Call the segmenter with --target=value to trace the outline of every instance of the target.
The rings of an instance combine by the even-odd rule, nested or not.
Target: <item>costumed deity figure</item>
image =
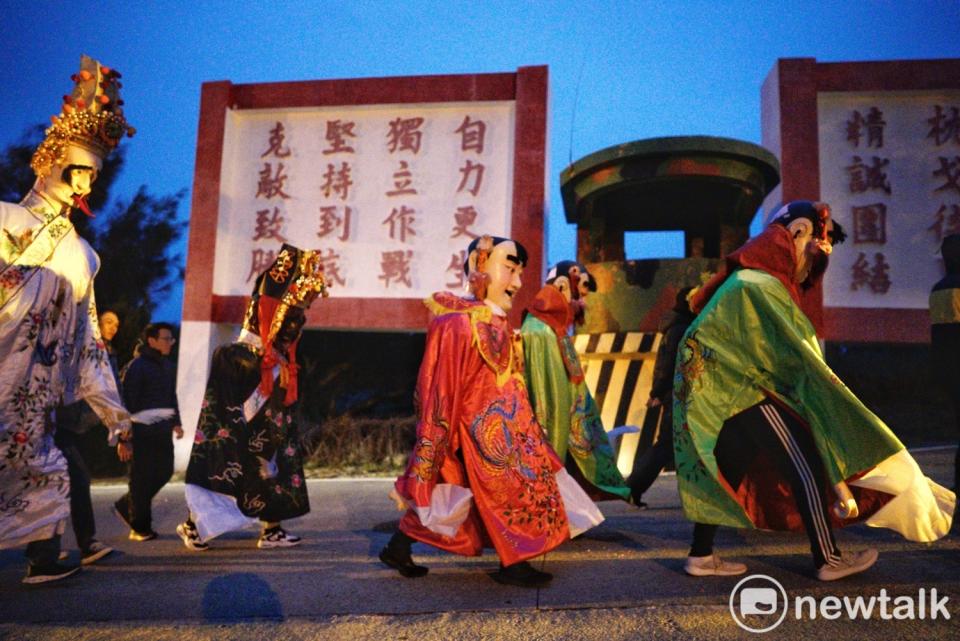
[[[427,568],[413,564],[410,544],[416,540],[459,555],[478,556],[484,547],[494,547],[500,559],[500,569],[491,576],[499,582],[524,586],[544,585],[552,576],[532,567],[526,560],[543,554],[603,520],[595,505],[563,468],[563,464],[546,442],[531,408],[523,378],[522,347],[506,316],[521,285],[521,273],[526,261],[526,250],[514,240],[485,236],[470,243],[466,268],[471,296],[462,297],[443,291],[424,301],[435,316],[430,323],[416,389],[419,418],[415,445],[404,474],[397,479],[391,495],[404,512],[398,530],[379,556],[382,561],[408,578],[427,574]]]
[[[76,84],[34,154],[31,165],[38,179],[20,204],[0,203],[0,355],[4,364],[0,378],[0,548],[27,546],[29,569],[24,583],[39,583],[62,578],[77,570],[58,564],[60,536],[70,512],[67,461],[53,443],[54,407],[85,400],[107,427],[111,445],[130,433],[130,416],[123,407],[98,326],[93,283],[99,267],[99,256],[77,233],[68,217],[75,206],[89,215],[86,198],[106,156],[125,134],[134,135],[124,118],[118,93],[120,74],[83,55],[80,70],[73,78]],[[122,458],[130,456],[127,445],[118,450]]]
[[[291,547],[302,540],[284,530],[281,521],[304,515],[310,511],[297,426],[295,421],[298,386],[297,345],[306,319],[305,311],[319,295],[327,296],[319,253],[284,244],[272,265],[257,278],[238,340],[215,350],[187,470],[185,493],[190,517],[176,528],[188,550],[207,550],[209,540],[224,533],[260,523],[262,530],[256,546],[260,548]]]
[[[574,323],[582,323],[587,295],[596,289],[595,281],[583,266],[571,261],[563,261],[549,271],[547,282],[535,297],[521,328],[524,352],[526,381],[530,399],[538,422],[544,430],[548,441],[573,477],[595,498],[630,498],[630,490],[616,466],[615,455],[601,420],[599,410],[584,380],[584,373],[569,332]]]
[[[685,568],[692,575],[736,574],[747,570],[743,564],[722,562],[711,553],[715,525],[773,530],[807,531],[818,579],[828,581],[868,569],[878,557],[875,548],[841,555],[832,529],[855,523],[891,528],[911,541],[930,542],[949,532],[954,506],[954,494],[929,480],[890,429],[855,397],[826,364],[814,328],[799,306],[801,293],[821,280],[833,245],[845,236],[825,204],[797,201],[781,208],[765,231],[725,258],[724,268],[690,302],[698,316],[686,331],[677,359],[674,390],[674,433],[677,474],[685,515],[695,523],[694,544]]]

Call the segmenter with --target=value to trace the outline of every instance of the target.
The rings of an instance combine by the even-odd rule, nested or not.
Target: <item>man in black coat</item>
[[[58,407],[56,411],[56,430],[53,440],[67,460],[70,483],[70,509],[72,526],[81,555],[82,564],[87,565],[95,562],[113,552],[113,548],[96,539],[96,528],[91,493],[91,473],[82,453],[82,439],[91,428],[99,423],[98,417],[84,400]],[[98,322],[102,339],[107,352],[116,385],[120,390],[120,380],[116,354],[111,343],[119,328],[119,317],[111,310],[105,310],[99,314]],[[66,557],[66,552],[61,552],[61,559]]]
[[[960,234],[950,234],[943,239],[941,251],[945,269],[945,276],[933,286],[929,299],[931,320],[931,340],[936,376],[948,394],[954,410],[958,436],[960,436]],[[954,492],[960,491],[960,449],[958,449],[955,465]]]
[[[694,318],[688,303],[693,287],[684,287],[676,295],[674,308],[662,319],[660,330],[662,337],[655,362],[652,385],[647,405],[650,411],[660,413],[660,428],[655,443],[636,459],[628,483],[631,489],[631,497],[636,506],[642,509],[647,507],[641,497],[651,486],[665,466],[673,463],[673,440],[672,419],[673,383],[676,357],[681,339]]]
[[[133,428],[133,456],[130,466],[129,491],[115,503],[116,514],[131,527],[129,540],[144,541],[156,538],[157,534],[152,528],[151,503],[153,498],[173,475],[174,453],[171,432],[179,439],[183,436],[176,395],[176,377],[175,366],[168,357],[175,341],[172,325],[163,322],[149,324],[143,331],[143,340],[134,359],[125,367],[122,376],[122,387],[124,403],[131,414],[154,409],[171,409],[173,416],[148,425],[135,422]]]

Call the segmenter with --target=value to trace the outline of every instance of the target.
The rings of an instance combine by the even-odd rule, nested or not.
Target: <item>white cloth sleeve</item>
[[[568,521],[570,533],[570,538],[574,538],[604,521],[604,517],[596,505],[565,469],[561,469],[556,475],[556,479]]]
[[[453,484],[437,483],[433,489],[431,495],[430,505],[425,507],[411,506],[417,514],[421,522],[427,529],[444,536],[454,536],[467,517],[472,503],[472,492],[467,488]]]
[[[925,476],[912,456],[904,449],[881,462],[862,477],[847,484],[875,490],[894,495],[890,501],[865,521],[868,526],[891,528],[909,540],[919,542],[932,542],[946,535],[950,530],[954,513],[956,498],[953,492],[937,484]]]

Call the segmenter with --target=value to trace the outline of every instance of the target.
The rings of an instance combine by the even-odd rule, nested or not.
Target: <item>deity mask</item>
[[[778,223],[786,227],[791,236],[794,245],[795,267],[793,280],[805,289],[812,287],[825,273],[834,244],[843,242],[845,235],[841,227],[832,220],[830,209],[825,203],[804,201],[795,201],[784,206],[774,217],[772,222]]]
[[[558,263],[548,271],[546,284],[550,284],[559,289],[570,305],[571,311],[571,317],[576,324],[583,324],[585,316],[586,299],[590,292],[596,291],[596,282],[584,266],[574,261],[567,260]]]
[[[70,144],[66,148],[63,160],[53,163],[47,176],[38,179],[35,189],[61,207],[79,207],[87,216],[92,216],[86,200],[102,166],[101,157],[78,145]]]
[[[286,385],[285,405],[291,405],[297,398],[297,378],[296,347],[306,318],[305,311],[318,296],[328,297],[321,259],[318,252],[303,250],[288,244],[284,244],[272,265],[258,277],[244,320],[244,329],[259,336],[264,350],[261,366],[261,380],[260,391],[265,396],[269,396],[273,389],[274,379],[273,368],[281,364],[281,379]],[[276,350],[282,350],[286,355],[286,362],[281,362]]]
[[[472,242],[469,248],[467,270],[471,292],[476,298],[492,303],[507,313],[512,307],[513,298],[522,286],[521,275],[526,262],[527,254],[523,246],[513,240],[485,236]]]

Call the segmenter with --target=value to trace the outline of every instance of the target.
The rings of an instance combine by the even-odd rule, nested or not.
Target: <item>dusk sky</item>
[[[113,197],[130,198],[141,183],[156,195],[192,187],[200,90],[204,81],[225,80],[240,83],[433,74],[509,72],[526,65],[548,65],[550,92],[547,204],[548,264],[575,255],[575,228],[566,224],[559,192],[559,173],[570,161],[615,144],[658,136],[713,135],[760,143],[760,87],[778,57],[812,57],[821,62],[960,57],[960,0],[799,2],[695,1],[656,2],[392,1],[320,2],[57,2],[0,0],[0,35],[5,46],[0,73],[0,145],[16,142],[27,128],[56,114],[83,52],[122,72],[127,118],[139,131],[127,142],[127,167],[115,187]],[[628,258],[682,255],[682,242],[672,235],[630,241]],[[157,319],[180,321],[180,289],[157,310]],[[189,195],[179,213],[189,219]]]

